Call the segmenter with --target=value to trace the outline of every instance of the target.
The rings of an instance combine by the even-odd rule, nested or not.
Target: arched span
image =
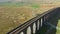
[[[22,31],[20,34],[24,34]]]
[[[27,34],[31,34],[31,28],[30,25],[27,29]]]
[[[39,30],[39,29],[40,25],[39,27],[40,24],[38,19],[37,24],[37,30]]]
[[[36,24],[34,22],[33,27],[33,34],[36,33]]]
[[[41,20],[41,26],[42,28],[43,19],[42,17]]]

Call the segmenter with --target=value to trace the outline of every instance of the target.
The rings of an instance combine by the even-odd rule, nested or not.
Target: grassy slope
[[[22,24],[26,21],[32,18],[33,16],[32,15],[32,11],[31,7],[34,8],[34,9],[40,7],[36,4],[34,4],[29,7],[25,7],[27,6],[19,3],[5,3],[1,4],[0,2],[0,34],[6,34],[7,32],[21,24]]]
[[[6,8],[8,7],[0,7],[0,34],[5,34],[12,29],[23,23],[33,17],[31,11],[33,10],[29,8],[25,8],[13,7],[12,8],[10,7]]]

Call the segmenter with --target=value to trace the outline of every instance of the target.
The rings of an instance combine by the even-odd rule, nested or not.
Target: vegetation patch
[[[38,4],[32,4],[31,7],[35,9],[40,7],[40,5]]]

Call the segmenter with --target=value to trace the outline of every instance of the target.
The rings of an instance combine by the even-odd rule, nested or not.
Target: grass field
[[[28,20],[34,17],[32,12],[32,11],[36,12],[34,14],[38,14],[36,13],[41,12],[39,11],[35,8],[39,8],[39,5],[35,4],[33,5],[20,7],[16,6],[12,7],[14,6],[1,6],[0,9],[0,34],[5,34],[16,27],[22,24]],[[35,9],[36,9],[36,10],[35,11]]]
[[[32,9],[28,8],[23,8],[19,7],[21,8],[17,7],[7,7],[9,8],[5,7],[0,7],[0,34],[5,34],[11,30],[19,25],[23,24],[24,22],[32,18],[33,16],[32,15],[32,11],[31,13]]]
[[[39,7],[38,5],[34,4],[35,5],[25,6],[20,7],[22,6],[18,7],[20,6],[1,6],[0,9],[0,34],[5,34],[16,27],[22,24],[28,20],[34,17],[32,11],[34,11],[36,15],[36,11],[39,12],[37,10],[33,10]]]
[[[17,3],[12,4],[6,3],[2,3],[4,4],[0,4],[0,34],[5,34],[16,27],[22,24],[28,20],[34,17],[32,11],[35,11],[32,9],[35,9],[39,7],[40,6],[36,4],[29,6],[24,5],[23,7],[23,5],[21,6],[22,5],[18,3],[16,4]]]

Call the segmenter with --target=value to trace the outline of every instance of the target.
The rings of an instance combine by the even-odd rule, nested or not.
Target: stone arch
[[[34,22],[33,27],[33,33],[36,33],[36,24]]]
[[[39,29],[40,25],[39,27],[40,24],[38,19],[37,24],[37,30],[39,30]]]
[[[42,28],[43,19],[41,17],[41,26]]]
[[[27,29],[27,34],[31,34],[31,28],[30,25]]]
[[[22,31],[20,34],[24,34]]]

